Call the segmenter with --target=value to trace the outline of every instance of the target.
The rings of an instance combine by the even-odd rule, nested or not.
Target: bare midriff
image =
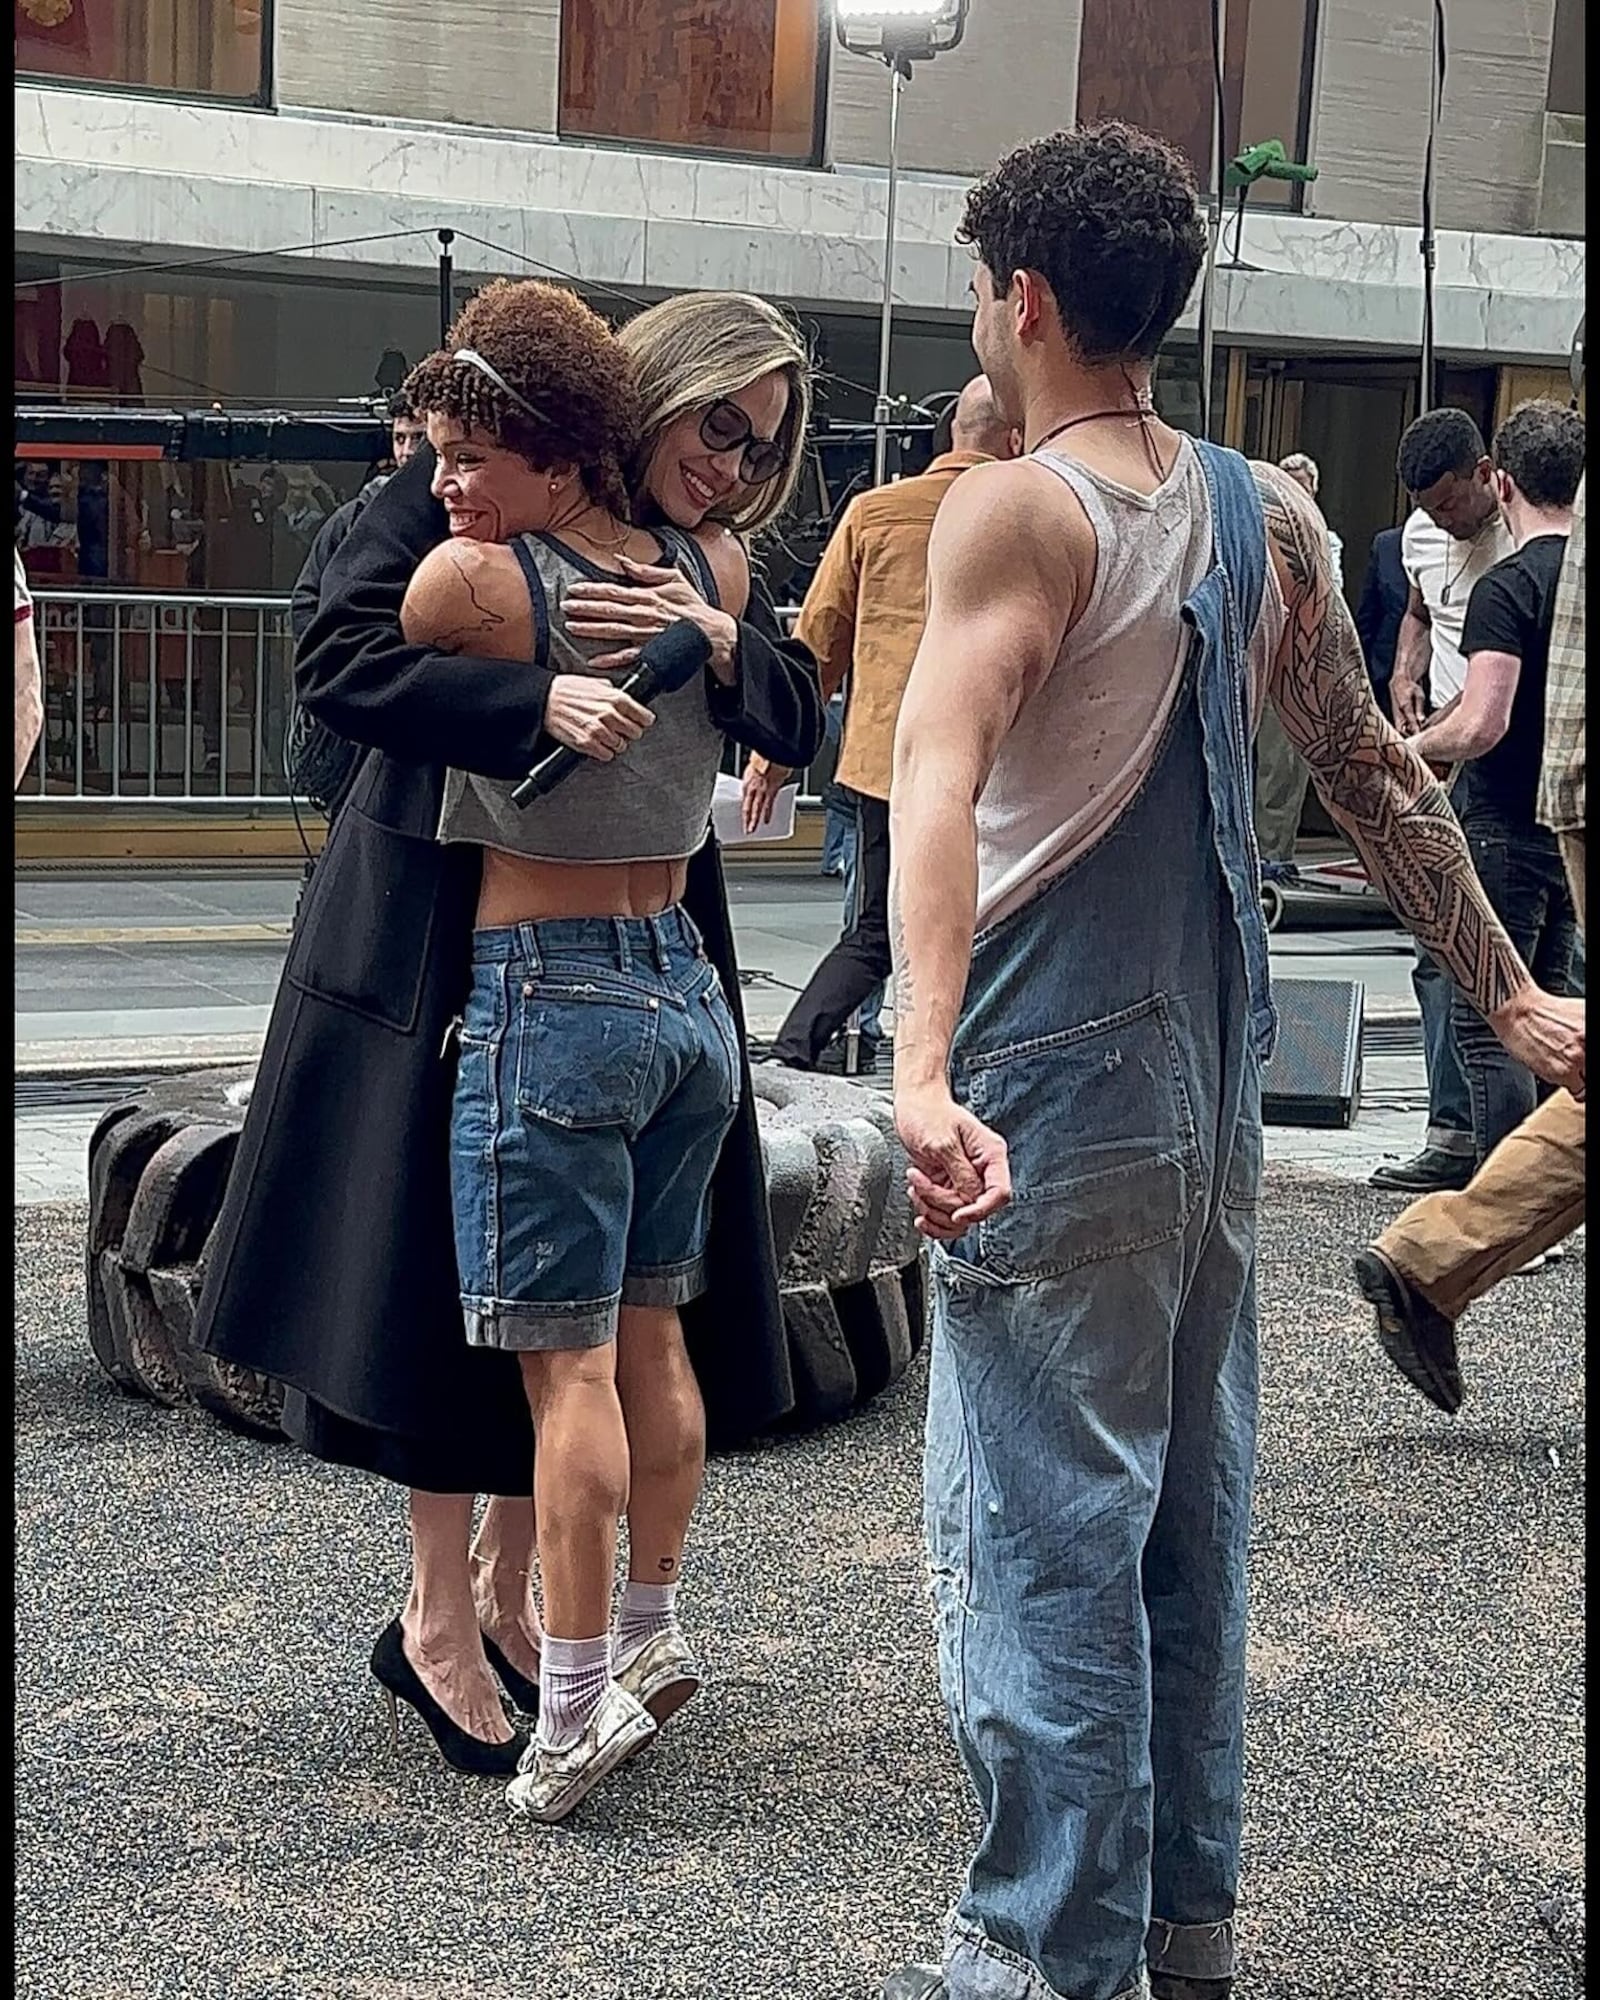
[[[497,848],[485,848],[476,923],[479,928],[501,928],[524,922],[589,917],[640,917],[660,915],[682,899],[687,881],[687,859],[579,864],[546,861],[513,855]]]

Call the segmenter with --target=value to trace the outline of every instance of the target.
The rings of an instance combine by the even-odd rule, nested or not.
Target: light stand
[[[446,227],[436,231],[440,249],[438,257],[438,293],[440,324],[440,346],[446,346],[449,329],[454,317],[453,302],[453,260],[451,249],[456,232]]]
[[[899,175],[898,164],[899,119],[902,90],[912,77],[912,65],[909,58],[899,51],[884,57],[891,75],[885,238],[877,393],[874,410],[875,440],[874,463],[874,485],[885,484],[887,477],[888,439],[893,410],[889,392],[893,318],[893,292]]]
[[[890,389],[899,164],[898,155],[901,96],[916,60],[926,61],[957,46],[964,32],[968,0],[898,0],[898,4],[874,5],[868,0],[836,0],[835,25],[839,41],[848,51],[880,59],[891,72],[885,234],[877,391],[874,409],[874,485],[888,482],[888,440],[896,412]],[[855,1077],[860,1072],[861,1009],[854,1009],[845,1027],[845,1074]],[[852,928],[859,923],[864,890],[858,823],[851,918]]]
[[[1432,27],[1427,134],[1422,202],[1422,232],[1420,247],[1423,270],[1423,301],[1421,355],[1418,414],[1426,414],[1433,406],[1435,382],[1435,339],[1434,284],[1436,252],[1435,233],[1435,206],[1438,126],[1446,71],[1445,27],[1442,0],[1432,0]]]
[[[1215,342],[1215,279],[1222,228],[1226,164],[1224,151],[1226,0],[1212,0],[1213,80],[1211,176],[1207,206],[1208,240],[1199,311],[1199,394],[1202,435],[1210,440],[1212,428],[1212,377]]]

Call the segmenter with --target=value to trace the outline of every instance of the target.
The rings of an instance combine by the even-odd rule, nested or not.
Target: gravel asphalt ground
[[[406,1553],[399,1496],[369,1481],[230,1434],[202,1414],[124,1400],[96,1373],[83,1334],[81,1208],[38,1207],[17,1212],[17,1992],[33,2000],[875,2000],[882,1973],[933,1949],[974,1825],[939,1707],[917,1535],[921,1369],[850,1424],[714,1462],[685,1597],[712,1677],[704,1696],[562,1831],[507,1824],[498,1786],[449,1774],[412,1718],[392,1756],[365,1654],[402,1593]],[[1539,1914],[1554,1896],[1582,1931],[1584,1319],[1582,1255],[1481,1305],[1463,1331],[1470,1400],[1452,1425],[1388,1371],[1348,1276],[1348,1256],[1389,1210],[1358,1186],[1275,1173],[1263,1198],[1263,1442],[1256,1533],[1241,2000],[1568,1998],[1578,1977]]]

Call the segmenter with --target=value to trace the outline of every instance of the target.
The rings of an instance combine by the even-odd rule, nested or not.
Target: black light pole
[[[440,246],[438,261],[438,287],[440,322],[440,345],[445,345],[453,318],[453,261],[450,248],[456,234],[452,229],[442,228],[436,232]]]
[[[881,60],[890,72],[890,91],[884,260],[881,301],[877,396],[874,407],[874,485],[883,485],[888,477],[888,439],[895,407],[889,393],[893,324],[893,299],[899,171],[899,125],[902,91],[911,78],[913,61],[927,61],[958,46],[963,36],[969,0],[834,0],[836,34],[841,45],[851,52]],[[853,1077],[860,1072],[860,1006],[851,1013],[845,1029],[845,1073]],[[853,917],[858,923],[862,909],[863,881],[858,856]]]
[[[1435,219],[1437,134],[1446,70],[1445,24],[1442,0],[1432,0],[1427,134],[1422,205],[1422,234],[1420,246],[1423,271],[1423,296],[1421,361],[1418,414],[1425,414],[1433,407],[1436,382],[1434,286],[1436,254]]]

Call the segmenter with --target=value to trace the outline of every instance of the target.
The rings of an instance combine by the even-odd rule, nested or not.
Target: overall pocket
[[[1155,996],[1115,1015],[965,1060],[967,1092],[972,1111],[1007,1140],[1013,1187],[1011,1203],[952,1248],[955,1260],[972,1262],[977,1273],[1006,1284],[1049,1278],[1162,1243],[1181,1234],[1201,1199],[1202,1173],[1193,1115],[1165,1000]]]
[[[570,1129],[636,1128],[641,1119],[658,1042],[660,1001],[611,983],[599,972],[594,978],[528,978],[513,986],[513,1018],[517,1040],[516,1099],[520,1111]]]

